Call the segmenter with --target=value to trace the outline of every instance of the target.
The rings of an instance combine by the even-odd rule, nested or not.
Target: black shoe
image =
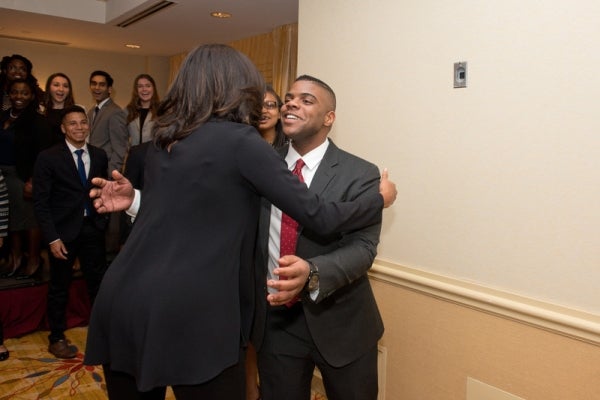
[[[40,258],[40,262],[39,263],[31,274],[26,274],[22,272],[15,275],[14,278],[17,280],[33,279],[38,280],[41,278],[41,272],[42,274],[44,260]]]
[[[12,271],[5,272],[0,275],[1,278],[8,278],[13,277],[18,270],[23,267],[26,261],[26,257],[22,256],[19,262],[13,264],[13,268]]]
[[[4,361],[8,359],[9,357],[9,351],[7,350],[3,352],[0,352],[0,361]]]

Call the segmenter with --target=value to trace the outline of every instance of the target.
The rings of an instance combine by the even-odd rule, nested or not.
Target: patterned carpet
[[[11,353],[8,360],[0,363],[0,400],[33,400],[37,399],[54,400],[74,399],[81,400],[107,400],[104,378],[101,367],[84,366],[82,363],[87,331],[86,327],[69,329],[66,333],[67,338],[81,350],[76,358],[68,360],[57,359],[47,352],[48,343],[47,339],[48,331],[40,331],[22,337],[5,340],[5,344]],[[166,399],[175,399],[169,389]]]
[[[66,399],[89,400],[107,400],[105,384],[101,367],[84,366],[82,362],[87,332],[87,327],[69,329],[66,333],[67,338],[81,350],[75,359],[67,360],[55,359],[48,351],[47,331],[40,331],[22,337],[5,340],[5,344],[10,351],[10,356],[8,360],[0,363],[0,400],[62,400]],[[312,393],[311,400],[327,400],[319,389]],[[166,399],[175,400],[172,392],[168,389]]]

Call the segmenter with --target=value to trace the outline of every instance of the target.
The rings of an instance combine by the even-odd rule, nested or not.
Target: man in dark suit
[[[284,231],[280,228],[285,218],[277,208],[267,205],[263,210],[259,227],[257,256],[257,286],[264,287],[265,292],[257,296],[253,341],[258,353],[258,362],[262,400],[308,400],[315,365],[320,369],[329,400],[376,400],[378,391],[377,366],[377,342],[383,333],[383,324],[367,275],[376,254],[381,225],[377,224],[355,231],[329,235],[300,228],[297,236],[295,254],[284,255]],[[282,151],[290,170],[302,159],[304,165],[301,170],[303,181],[325,199],[331,201],[349,201],[378,191],[379,175],[377,167],[340,149],[327,137],[335,118],[335,94],[327,84],[311,76],[300,76],[294,83],[285,97],[281,115],[285,132],[292,144]]]
[[[125,111],[113,101],[111,97],[114,81],[110,74],[100,69],[91,73],[90,78],[90,89],[96,105],[88,112],[88,119],[90,123],[91,131],[89,139],[89,143],[104,150],[109,160],[107,173],[110,175],[113,170],[122,171],[124,161],[128,146],[128,134]],[[110,217],[106,238],[106,250],[112,256],[119,251],[119,217],[117,213]]]
[[[81,270],[86,281],[90,302],[93,302],[106,269],[105,232],[107,216],[96,213],[89,197],[90,181],[92,177],[107,177],[108,158],[103,150],[85,142],[89,132],[88,120],[84,109],[78,106],[66,108],[61,127],[65,137],[65,141],[41,152],[36,162],[34,172],[34,204],[37,218],[43,234],[50,248],[50,280],[48,296],[48,319],[50,327],[49,352],[58,358],[74,358],[77,353],[76,347],[69,344],[65,337],[66,321],[65,314],[68,298],[69,287],[72,280],[72,269],[76,256],[80,261]]]

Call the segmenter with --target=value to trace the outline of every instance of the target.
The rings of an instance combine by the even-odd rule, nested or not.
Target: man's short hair
[[[96,70],[90,74],[90,84],[91,82],[93,77],[96,76],[101,76],[105,77],[107,84],[108,87],[112,87],[114,82],[114,81],[110,74],[104,71],[100,70]]]
[[[329,93],[331,97],[333,110],[337,109],[336,108],[336,96],[332,88],[327,84],[323,81],[319,79],[309,75],[300,75],[294,80],[297,81],[309,81],[314,83],[320,86],[324,89]]]
[[[66,115],[73,113],[82,113],[87,116],[86,112],[84,108],[78,105],[73,105],[71,106],[65,107],[62,111],[61,122],[64,122],[64,119]]]

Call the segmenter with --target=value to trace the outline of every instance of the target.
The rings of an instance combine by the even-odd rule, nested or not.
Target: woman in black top
[[[10,82],[8,87],[11,107],[0,115],[0,167],[7,184],[11,208],[9,223],[9,235],[12,265],[6,273],[11,277],[21,265],[24,269],[17,275],[22,278],[30,278],[39,269],[41,262],[40,252],[41,234],[33,211],[32,190],[32,181],[33,169],[38,153],[49,145],[50,129],[45,119],[38,111],[38,102],[36,97],[34,84],[29,79],[17,79]]]
[[[389,184],[386,199],[380,193],[365,197],[359,202],[325,203],[293,175],[272,147],[263,140],[255,128],[258,124],[264,95],[264,82],[258,70],[246,56],[226,45],[204,45],[190,52],[157,113],[156,147],[150,147],[146,158],[145,181],[141,206],[130,236],[104,277],[92,311],[87,340],[85,364],[103,365],[110,399],[164,397],[165,386],[171,385],[177,399],[245,399],[244,361],[253,315],[255,289],[253,261],[254,247],[262,195],[303,225],[322,232],[342,231],[362,227],[380,221],[384,200],[392,200]],[[124,181],[115,170],[112,182],[95,179],[94,183],[103,185],[111,194]],[[119,201],[96,199],[95,204],[99,211],[119,210]],[[128,208],[134,195],[130,185],[122,205]]]
[[[64,109],[75,104],[71,80],[65,73],[58,72],[49,76],[46,82],[45,91],[45,97],[42,106],[43,111],[51,128],[50,144],[55,144],[64,141],[64,135],[61,129],[61,123]]]

